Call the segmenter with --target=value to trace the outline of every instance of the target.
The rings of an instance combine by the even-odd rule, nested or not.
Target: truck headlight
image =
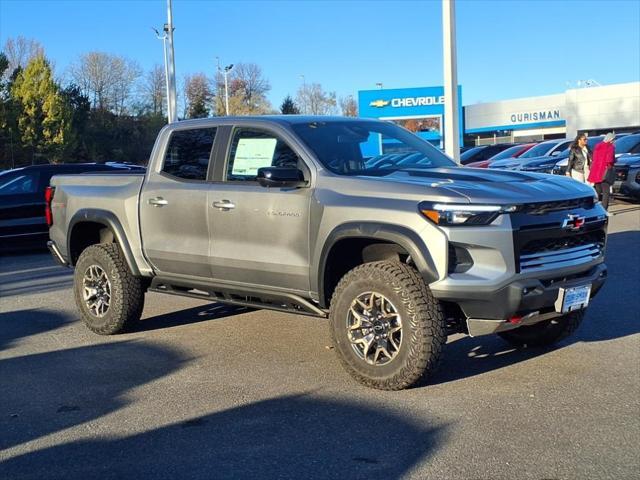
[[[475,205],[455,204],[424,202],[419,203],[419,210],[424,216],[437,225],[446,226],[458,226],[462,225],[473,226],[491,224],[500,214],[518,211],[516,205]]]

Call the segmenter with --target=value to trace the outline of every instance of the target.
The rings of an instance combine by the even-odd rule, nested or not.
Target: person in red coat
[[[604,208],[608,208],[609,199],[611,187],[615,180],[615,174],[613,167],[615,160],[615,149],[613,143],[615,137],[613,133],[608,133],[603,140],[595,146],[590,172],[587,181],[593,183],[599,198]]]

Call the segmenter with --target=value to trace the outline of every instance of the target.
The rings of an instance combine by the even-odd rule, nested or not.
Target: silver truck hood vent
[[[595,195],[594,190],[589,186],[562,176],[499,170],[484,170],[461,168],[442,168],[438,169],[398,171],[384,178],[388,181],[403,182],[414,184],[422,184],[440,191],[444,194],[451,193],[464,196],[472,203],[533,203],[540,202],[542,198],[546,201],[558,201]]]

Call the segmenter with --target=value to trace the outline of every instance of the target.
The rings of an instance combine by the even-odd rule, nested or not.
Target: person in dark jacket
[[[584,134],[578,134],[571,145],[566,175],[585,184],[587,179],[592,158],[587,143],[587,136]]]
[[[615,180],[615,171],[612,169],[615,162],[615,149],[613,143],[615,137],[613,133],[608,133],[603,140],[595,146],[590,172],[588,177],[588,181],[593,183],[604,208],[608,208],[610,194],[612,185]]]

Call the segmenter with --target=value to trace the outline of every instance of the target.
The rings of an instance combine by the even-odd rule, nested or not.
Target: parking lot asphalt
[[[192,479],[270,478],[315,479],[638,479],[640,470],[640,208],[620,202],[612,208],[607,251],[609,279],[590,307],[584,323],[574,336],[551,349],[514,349],[496,336],[473,338],[457,335],[449,338],[442,366],[426,387],[397,392],[382,392],[359,386],[342,370],[330,344],[327,322],[309,317],[228,307],[185,298],[148,294],[142,320],[135,332],[109,337],[94,335],[81,324],[73,301],[71,272],[55,265],[47,253],[26,253],[0,257],[0,479],[85,479],[89,478]]]

